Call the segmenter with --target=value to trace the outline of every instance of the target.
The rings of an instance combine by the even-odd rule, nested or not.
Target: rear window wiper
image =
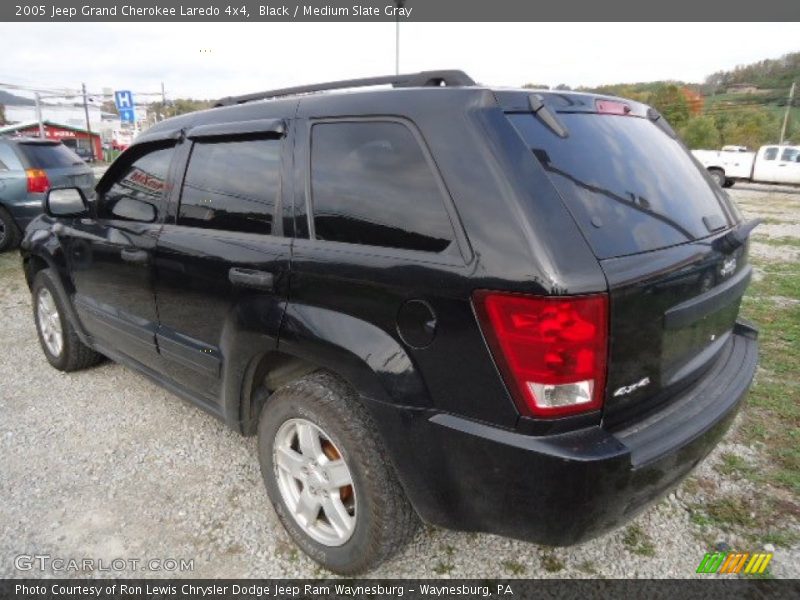
[[[537,94],[529,94],[529,103],[534,115],[538,118],[552,131],[561,138],[567,138],[569,134],[567,129],[550,108],[546,106],[541,95]]]

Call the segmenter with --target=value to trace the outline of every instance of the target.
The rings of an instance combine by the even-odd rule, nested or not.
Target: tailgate
[[[555,187],[593,251],[607,277],[609,300],[609,351],[603,420],[610,427],[668,400],[711,368],[730,340],[751,269],[747,263],[747,243],[729,238],[750,230],[740,228],[741,215],[725,193],[715,185],[659,116],[641,105],[623,100],[572,94],[542,95],[532,105],[538,112],[510,112],[509,118]]]
[[[602,260],[601,264],[609,282],[610,306],[610,339],[608,374],[604,414],[605,424],[613,426],[668,400],[705,373],[730,342],[742,298],[751,276],[751,268],[747,261],[746,245],[729,252],[714,248],[721,246],[709,239],[638,256]]]

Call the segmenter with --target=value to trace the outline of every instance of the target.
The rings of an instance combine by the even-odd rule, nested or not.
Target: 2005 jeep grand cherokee
[[[45,199],[46,212],[26,230],[22,253],[42,349],[54,368],[69,371],[94,365],[103,356],[127,365],[217,416],[244,435],[258,435],[263,481],[280,520],[299,546],[327,568],[340,573],[360,573],[389,558],[413,535],[419,521],[450,528],[490,532],[551,545],[573,544],[620,525],[676,484],[710,451],[729,425],[751,382],[757,362],[756,329],[738,319],[740,301],[752,273],[747,258],[748,235],[753,226],[696,162],[657,111],[636,102],[588,93],[487,89],[459,71],[438,71],[285,89],[226,99],[219,107],[166,120],[146,131],[110,168],[89,198],[78,189],[53,189]]]

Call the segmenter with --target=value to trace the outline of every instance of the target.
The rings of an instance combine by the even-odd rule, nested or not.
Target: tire
[[[730,188],[734,186],[735,182],[735,180],[730,178],[726,178],[724,183],[723,186],[725,188]]]
[[[370,416],[348,387],[331,374],[316,372],[285,386],[271,396],[261,413],[258,430],[259,460],[268,495],[283,526],[299,547],[314,560],[335,573],[346,575],[362,573],[385,561],[405,546],[417,530],[419,520],[398,481]],[[304,512],[315,517],[307,520],[295,515]],[[315,465],[312,456],[320,456]],[[315,438],[319,444],[310,443]]]
[[[15,221],[5,208],[0,207],[0,252],[14,249],[19,245],[20,239],[20,232]]]
[[[718,169],[709,169],[708,172],[712,179],[721,187],[723,187],[726,179],[723,171]]]
[[[66,313],[63,299],[55,276],[49,268],[36,273],[32,288],[32,302],[34,319],[40,344],[48,361],[54,368],[66,372],[81,370],[99,363],[104,357],[81,342]]]

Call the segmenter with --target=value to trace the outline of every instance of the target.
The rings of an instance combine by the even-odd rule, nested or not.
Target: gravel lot
[[[194,572],[179,573],[120,571],[114,575],[221,577],[309,577],[329,575],[296,550],[274,515],[261,482],[254,438],[241,438],[213,418],[123,367],[109,362],[84,372],[66,375],[50,368],[39,348],[32,319],[29,296],[15,253],[0,255],[0,302],[4,339],[0,381],[0,577],[41,576],[15,569],[14,558],[20,554],[48,554],[54,557],[103,559],[108,564],[113,558],[164,559],[194,559]],[[680,490],[619,531],[574,548],[550,549],[497,537],[425,529],[400,556],[371,575],[384,577],[695,577],[695,568],[711,544],[724,543],[734,549],[754,551],[771,547],[693,520],[693,511],[715,494],[751,495],[754,484],[745,479],[722,476],[715,467],[723,453],[736,454],[745,464],[759,464],[761,449],[732,442],[732,435]],[[731,192],[750,217],[758,214],[781,221],[758,230],[761,237],[800,237],[800,189],[775,190],[761,186],[736,186]],[[800,546],[795,542],[787,548],[777,548],[770,568],[775,577],[800,577]],[[776,246],[767,242],[753,244],[753,254],[768,260],[797,260],[798,246]],[[800,530],[797,520],[788,511],[784,527],[796,535]],[[789,494],[786,501],[796,508],[798,499]]]

